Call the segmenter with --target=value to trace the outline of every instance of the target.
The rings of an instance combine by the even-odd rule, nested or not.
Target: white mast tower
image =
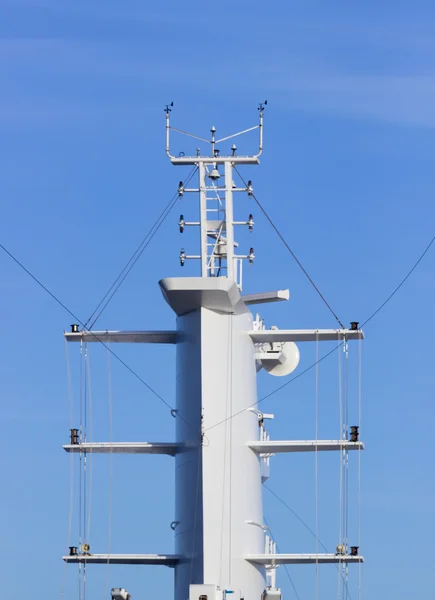
[[[64,560],[71,563],[161,564],[175,569],[175,600],[222,600],[230,593],[232,600],[256,600],[280,597],[280,591],[276,586],[276,567],[282,564],[338,563],[343,565],[363,561],[357,547],[339,546],[336,554],[277,554],[263,520],[262,483],[268,476],[269,458],[276,452],[336,451],[345,452],[364,448],[358,437],[338,440],[270,441],[264,427],[264,420],[273,417],[257,410],[256,371],[263,367],[274,375],[287,375],[297,368],[300,354],[295,342],[360,340],[364,335],[353,322],[350,329],[328,330],[267,330],[259,316],[253,318],[249,306],[289,299],[289,290],[242,295],[242,261],[254,261],[253,247],[244,254],[236,254],[235,225],[253,226],[253,217],[238,222],[233,209],[234,194],[242,192],[253,195],[252,182],[238,189],[234,182],[233,170],[240,165],[258,165],[263,146],[263,120],[264,104],[259,104],[259,124],[247,130],[216,141],[216,128],[211,128],[210,153],[203,156],[198,149],[196,156],[172,155],[170,148],[170,106],[166,107],[166,152],[173,165],[198,167],[199,181],[197,188],[188,188],[180,181],[179,195],[198,193],[200,222],[189,222],[180,215],[179,228],[197,225],[200,230],[200,255],[188,255],[183,248],[180,253],[181,266],[186,260],[197,259],[201,262],[201,277],[164,278],[158,283],[166,300],[176,314],[176,329],[169,331],[79,331],[77,324],[65,335],[68,341],[89,341],[176,344],[176,443],[86,443],[72,430],[70,443],[64,449],[73,452],[109,452],[167,454],[175,457],[175,519],[172,525],[175,535],[175,553],[166,555],[92,554],[87,543],[84,548],[72,547]],[[259,130],[259,152],[250,156],[239,156],[234,144],[229,155],[222,155],[216,144],[255,129]]]

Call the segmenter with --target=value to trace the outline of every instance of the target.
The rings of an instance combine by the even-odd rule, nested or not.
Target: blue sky
[[[435,57],[433,2],[367,1],[362,5],[340,2],[227,2],[153,2],[0,0],[0,166],[3,198],[0,241],[84,321],[170,198],[184,173],[171,167],[164,153],[164,104],[174,100],[173,125],[205,135],[213,124],[222,135],[256,124],[256,102],[269,99],[265,119],[265,151],[261,167],[242,171],[253,180],[259,198],[343,322],[364,321],[402,279],[434,234]],[[363,351],[363,416],[361,432],[367,448],[362,460],[363,597],[390,596],[400,600],[429,594],[435,499],[434,455],[431,427],[434,416],[434,348],[431,338],[434,287],[432,250],[399,293],[367,327]],[[0,460],[4,491],[0,499],[4,596],[29,598],[41,584],[49,597],[60,596],[64,570],[60,559],[67,542],[70,461],[61,448],[70,428],[63,333],[72,319],[3,254],[0,278],[3,452]],[[114,457],[112,551],[163,552],[172,550],[173,478],[171,458]],[[179,274],[178,255],[181,245],[196,247],[193,233],[179,240],[177,206],[100,320],[101,328],[170,328],[174,320],[157,287],[158,278]],[[291,302],[261,309],[267,324],[282,327],[334,327],[334,321],[262,216],[243,198],[239,214],[253,212],[257,224],[251,239],[258,259],[245,273],[245,292],[290,287]],[[119,365],[112,361],[114,440],[172,440],[174,424],[165,407]],[[274,439],[311,438],[314,432],[314,372],[310,372],[268,399],[263,407],[277,416],[269,429]],[[313,528],[315,522],[313,457],[274,457],[269,485]],[[123,347],[115,350],[171,404],[174,396],[173,348]],[[319,458],[320,499],[319,530],[322,541],[333,550],[338,532],[338,457]],[[313,551],[315,541],[287,510],[265,491],[265,515],[282,551]],[[109,500],[109,461],[99,456],[93,466],[91,546],[94,551],[107,551]],[[172,574],[163,568],[110,567],[107,586],[126,585],[135,598],[145,591],[171,598]],[[108,439],[108,368],[104,349],[91,347],[94,439]],[[319,368],[320,434],[326,438],[337,435],[337,354],[333,354]],[[301,600],[314,593],[314,568],[289,569]],[[88,596],[104,597],[106,570],[88,569]],[[321,600],[335,594],[336,570],[325,567],[320,572]],[[65,598],[77,598],[77,573],[73,567],[67,573]],[[259,380],[260,397],[283,382],[261,373]],[[69,348],[77,409],[78,351]],[[356,347],[351,347],[352,407],[355,403]],[[313,362],[315,348],[301,347],[301,369]],[[296,597],[283,571],[278,574],[286,599]],[[351,488],[355,489],[356,460],[351,460]],[[180,209],[186,216],[195,209],[186,200]],[[352,598],[356,598],[356,573],[351,571]],[[185,273],[196,273],[196,265],[187,265]],[[72,540],[78,534],[74,515]],[[353,516],[357,498],[351,494]]]

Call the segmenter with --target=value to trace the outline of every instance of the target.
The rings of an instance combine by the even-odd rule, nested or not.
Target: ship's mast
[[[198,172],[198,185],[189,189],[181,180],[178,190],[179,198],[193,192],[199,197],[199,221],[190,221],[180,216],[179,229],[196,225],[200,231],[200,253],[196,255],[180,250],[180,265],[193,258],[201,262],[201,277],[168,277],[158,282],[164,297],[176,315],[176,328],[164,331],[79,331],[76,324],[66,336],[67,341],[176,344],[176,408],[171,412],[176,420],[176,442],[149,442],[87,443],[72,432],[70,443],[64,447],[70,452],[165,454],[175,458],[175,517],[172,523],[175,537],[175,554],[92,554],[87,543],[85,548],[72,547],[66,562],[90,564],[162,564],[175,569],[175,600],[224,600],[229,593],[232,600],[272,600],[281,596],[276,584],[276,568],[282,564],[317,564],[334,563],[340,566],[363,561],[356,546],[349,549],[347,539],[331,554],[278,554],[263,519],[262,484],[268,477],[270,457],[277,453],[339,451],[347,461],[347,451],[363,449],[356,426],[349,440],[347,428],[340,440],[270,440],[264,421],[274,417],[257,410],[256,372],[262,368],[277,376],[286,376],[297,368],[299,359],[298,343],[332,341],[344,343],[364,337],[355,322],[350,329],[322,330],[266,329],[261,317],[251,314],[250,306],[290,299],[288,290],[242,295],[242,261],[254,261],[254,250],[239,252],[233,229],[239,225],[253,228],[253,215],[238,221],[234,207],[235,193],[253,194],[252,183],[239,187],[235,184],[234,171],[239,165],[258,165],[263,146],[263,104],[259,105],[259,124],[226,138],[216,139],[216,127],[211,127],[211,139],[199,137],[211,150],[203,155],[199,149],[193,156],[171,154],[170,144],[171,130],[179,131],[170,124],[171,105],[166,107],[166,152],[174,166],[194,166]],[[251,155],[238,155],[235,145],[224,155],[220,144],[250,131],[259,129],[258,150]]]
[[[181,214],[179,223],[181,232],[187,226],[198,226],[200,230],[200,256],[188,255],[183,248],[180,253],[181,266],[189,259],[199,259],[201,263],[201,274],[202,278],[223,276],[236,283],[242,289],[242,266],[244,259],[252,263],[255,257],[252,247],[247,254],[238,254],[234,251],[238,246],[234,234],[234,227],[238,225],[248,226],[252,231],[253,223],[252,213],[243,221],[235,221],[233,208],[234,194],[242,192],[252,196],[253,190],[251,180],[246,187],[236,187],[234,175],[234,167],[240,165],[258,165],[263,146],[263,113],[267,102],[259,104],[259,125],[216,140],[216,129],[213,125],[210,130],[211,136],[210,140],[182,132],[208,143],[210,152],[202,155],[199,147],[195,156],[186,156],[181,152],[179,156],[172,155],[170,147],[170,130],[181,131],[170,126],[171,105],[166,105],[166,152],[173,165],[182,166],[195,165],[198,169],[198,188],[185,188],[182,181],[179,185],[180,197],[189,192],[199,193],[199,222],[188,222]],[[258,151],[253,156],[237,156],[237,146],[233,144],[228,154],[223,154],[218,145],[256,129],[259,131]]]

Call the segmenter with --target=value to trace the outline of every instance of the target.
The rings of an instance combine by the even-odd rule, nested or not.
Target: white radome
[[[287,342],[283,344],[282,352],[284,360],[281,362],[264,361],[263,368],[270,374],[276,376],[285,376],[291,374],[298,366],[300,359],[300,353],[297,345],[293,342]]]

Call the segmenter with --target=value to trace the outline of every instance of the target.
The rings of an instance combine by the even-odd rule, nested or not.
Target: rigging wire
[[[267,212],[253,192],[250,193],[262,212],[272,227],[287,249],[302,271],[317,293],[343,330],[345,328],[343,324],[315,283],[308,273],[275,224]],[[246,187],[248,187],[247,183],[236,167],[233,167]]]
[[[93,437],[93,414],[92,395],[91,378],[90,361],[89,350],[87,346],[86,350],[87,370],[87,381],[88,391],[87,395],[89,402],[89,434],[87,437],[87,442],[92,443]],[[92,467],[93,465],[93,456],[92,445],[89,451],[89,477],[88,500],[87,527],[86,536],[85,534],[86,540],[89,544],[90,536],[91,515],[92,499],[92,493],[93,471]]]
[[[88,345],[86,342],[84,345],[84,412],[84,442],[87,443],[87,403],[88,387],[87,383],[88,375]],[[84,451],[83,472],[83,534],[83,543],[87,543],[86,532],[87,502],[87,450]]]
[[[305,528],[314,538],[316,538],[316,534],[302,518],[291,507],[288,503],[287,503],[277,494],[264,482],[263,487],[269,491],[283,506],[289,510],[293,515]],[[328,549],[319,538],[317,538],[318,544],[323,548],[326,553],[329,553]],[[337,565],[338,576],[341,576]],[[351,595],[349,590],[349,599],[352,600]]]
[[[361,547],[361,446],[358,450],[358,477],[357,492],[358,496],[357,505],[357,531],[358,547]],[[358,347],[358,426],[361,427],[362,396],[362,340],[359,340]],[[358,566],[358,600],[361,600],[361,579],[362,575],[361,564],[359,561]]]
[[[112,284],[104,296],[85,323],[84,328],[91,330],[104,311],[143,253],[152,240],[179,199],[179,191],[176,192],[136,249],[126,264]],[[194,167],[188,176],[184,184],[186,186],[195,174],[198,168]],[[92,317],[96,314],[95,318]]]
[[[82,489],[83,491],[83,453],[80,447],[79,460],[79,507],[78,511],[79,533],[79,546],[81,551],[83,542],[82,533],[82,528],[83,498]],[[80,345],[80,430],[80,442],[83,443],[83,363],[83,344],[81,340]],[[83,596],[82,590],[83,586],[84,567],[81,561],[78,566],[78,575],[79,599],[82,600]]]
[[[344,452],[345,485],[345,510],[344,514],[345,524],[345,544],[346,552],[348,552],[349,546],[349,459],[348,450],[347,447]],[[344,347],[345,359],[345,422],[343,439],[347,440],[349,436],[349,359],[349,348],[346,340]],[[346,577],[346,582],[348,585],[348,566],[347,562],[344,566]],[[348,600],[348,587],[346,584],[346,600]]]
[[[84,327],[84,323],[63,303],[34,275],[7,249],[4,245],[0,243],[0,248],[23,270],[71,316],[81,325]],[[362,327],[374,318],[388,303],[404,284],[423,259],[435,241],[435,236],[434,236],[418,259],[402,281],[382,304],[363,323]],[[110,353],[159,399],[171,410],[174,410],[166,401],[112,350],[109,349]],[[280,386],[268,394],[252,405],[252,407],[275,394],[294,381],[315,367],[315,362],[303,371],[284,384]],[[319,359],[319,363],[325,359],[340,347],[339,345]],[[96,340],[100,342],[107,350],[107,345],[94,334]],[[226,421],[222,421],[208,428],[211,429]],[[241,411],[229,417],[232,418],[245,411]],[[187,423],[183,417],[177,412],[176,414]],[[251,407],[247,407],[245,410]]]
[[[348,452],[347,448],[343,448],[340,452],[340,477],[339,528],[339,543],[342,547],[342,553],[347,554],[349,547],[349,467]],[[338,356],[338,372],[339,404],[340,428],[340,438],[344,441],[348,439],[349,435],[349,394],[348,371],[349,357],[348,344],[346,341],[343,346],[344,362],[341,361],[341,352]],[[344,598],[348,599],[349,595],[348,590],[348,575],[349,571],[347,562],[340,561],[339,566],[341,567],[342,577],[337,579],[337,598],[341,599],[341,591]]]
[[[435,236],[434,236],[424,250],[412,267],[405,276],[399,284],[387,298],[363,323],[360,327],[363,327],[375,317],[395,295],[400,289],[411,275],[423,259],[435,241]]]
[[[110,560],[111,543],[112,533],[113,507],[113,445],[112,447],[113,439],[113,396],[112,383],[111,366],[110,353],[107,351],[108,379],[108,397],[109,419],[109,442],[111,445],[111,450],[109,454],[109,510],[108,533],[108,553],[106,568],[106,573],[104,593],[103,600],[106,600],[108,593],[109,582]]]
[[[110,352],[111,355],[119,362],[158,399],[170,410],[174,411],[173,407],[156,391],[135,371],[101,339],[93,332],[86,329],[84,323],[58,298],[34,275],[10,252],[0,242],[0,248],[23,270],[47,293],[51,296],[54,301],[58,304],[99,343]],[[176,414],[187,424],[189,423],[177,412]]]
[[[343,545],[343,531],[342,527],[343,499],[343,450],[340,450],[339,455],[339,536],[338,534],[339,545]],[[341,353],[338,351],[338,390],[339,412],[339,439],[343,439],[343,401],[342,376]],[[340,600],[341,594],[341,581],[343,577],[341,559],[338,564],[337,585],[337,599]]]
[[[74,458],[73,453],[70,453],[70,466],[69,489],[68,529],[67,538],[67,552],[68,552],[71,540],[73,512],[74,492]],[[67,341],[65,339],[65,349],[66,365],[68,388],[68,395],[69,415],[70,429],[72,429],[74,425],[74,410],[73,393],[70,361]],[[65,561],[64,565],[60,598],[64,598],[67,576],[68,565]]]
[[[345,342],[341,342],[339,345],[331,350],[326,354],[319,359],[317,363],[315,362],[302,371],[287,382],[245,408],[235,413],[226,419],[220,421],[208,427],[205,431],[208,431],[224,423],[228,420],[232,419],[245,412],[251,408],[258,405],[262,402],[275,394],[311,370],[333,353]]]
[[[283,564],[285,570],[290,583],[296,596],[297,600],[300,600],[300,597],[298,593],[295,585],[289,571],[288,566],[287,564]],[[266,525],[272,539],[275,544],[276,550],[279,554],[279,548],[271,529],[270,528],[267,519],[263,517],[265,525]]]
[[[83,454],[83,543],[81,546],[81,552],[85,552],[84,546],[87,542],[87,529],[86,525],[87,517],[87,480],[88,476],[87,469],[87,451],[85,450]],[[88,442],[87,431],[88,396],[88,345],[86,342],[84,345],[84,442]],[[86,584],[87,562],[85,557],[83,568],[82,595],[82,599],[85,600],[86,596]]]
[[[316,534],[316,568],[315,591],[315,598],[318,600],[319,594],[319,561],[318,554],[319,518],[318,504],[319,488],[318,465],[318,448],[319,426],[319,344],[318,331],[316,334],[316,358],[315,381],[315,438],[316,442],[315,449],[315,512]]]
[[[362,328],[369,322],[385,307],[404,284],[420,263],[435,241],[435,236],[434,236],[424,250],[412,267],[400,283],[381,305],[365,320],[361,326]],[[317,363],[315,362],[309,366],[297,375],[260,399],[255,403],[229,417],[230,419],[235,417],[252,407],[269,398],[277,393],[314,368]],[[318,360],[321,362],[340,348],[344,342],[342,342]],[[225,419],[209,427],[207,430],[211,429],[225,422]]]

